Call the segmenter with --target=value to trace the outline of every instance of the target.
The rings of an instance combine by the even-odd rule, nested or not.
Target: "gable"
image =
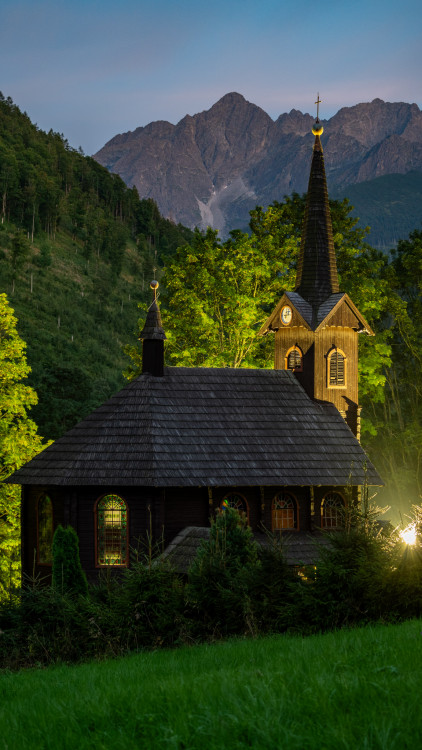
[[[353,329],[359,332],[364,332],[370,335],[374,335],[374,333],[369,325],[346,293],[339,293],[330,296],[318,309],[316,332],[327,326],[339,326]]]
[[[265,335],[270,332],[276,332],[279,328],[284,327],[281,321],[281,312],[285,306],[289,306],[292,310],[292,319],[289,327],[298,326],[302,326],[311,331],[312,319],[312,308],[300,295],[294,292],[285,292],[274,310],[261,328],[258,335]]]

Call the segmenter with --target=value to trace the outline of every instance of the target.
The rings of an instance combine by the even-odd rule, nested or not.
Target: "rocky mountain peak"
[[[257,204],[265,205],[295,191],[302,192],[306,189],[312,140],[311,129],[314,118],[295,109],[280,115],[275,122],[266,112],[236,92],[229,92],[209,109],[194,115],[186,115],[176,126],[166,121],[153,122],[134,131],[115,136],[94,157],[102,164],[120,175],[129,186],[136,185],[141,197],[153,197],[163,214],[192,227],[210,225],[226,234],[231,229],[248,225],[248,211]],[[324,122],[323,142],[329,190],[388,174],[422,170],[422,113],[417,105],[401,102],[391,103],[378,99],[342,109]]]

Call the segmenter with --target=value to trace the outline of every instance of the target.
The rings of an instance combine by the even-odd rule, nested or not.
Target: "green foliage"
[[[298,580],[297,575],[287,563],[284,552],[284,545],[281,535],[277,532],[273,534],[267,533],[267,544],[260,548],[259,553],[260,565],[251,570],[249,590],[254,622],[259,633],[282,632],[291,625],[289,614],[294,603],[298,586]]]
[[[331,197],[337,197],[346,195],[350,202],[354,206],[353,215],[359,217],[361,226],[370,226],[368,242],[375,247],[388,251],[396,244],[399,238],[406,237],[413,228],[421,226],[422,176],[422,171],[414,171],[404,174],[395,174],[383,175],[372,180],[349,185],[340,191],[336,190]]]
[[[173,646],[179,641],[184,608],[183,585],[178,575],[168,567],[156,560],[152,566],[139,562],[134,563],[131,568],[126,570],[113,591],[106,617],[97,620],[100,631],[118,634],[119,650],[127,651],[164,646]]]
[[[295,284],[296,268],[306,197],[295,194],[283,203],[276,202],[265,211],[258,207],[251,213],[251,235],[235,230],[226,242],[220,243],[216,232],[210,229],[204,234],[197,231],[191,244],[182,246],[168,263],[165,272],[165,292],[163,302],[163,314],[168,341],[166,355],[168,363],[185,366],[271,367],[273,363],[273,342],[271,337],[262,338],[257,335],[259,329],[280,298],[284,290],[292,290]],[[350,216],[351,208],[347,200],[330,202],[335,246],[341,288],[348,293],[368,322],[377,329],[377,341],[360,341],[360,388],[363,401],[383,402],[386,369],[391,363],[390,329],[385,323],[386,315],[404,316],[404,306],[398,294],[390,286],[387,271],[388,261],[385,255],[369,247],[364,240],[365,232],[356,227],[357,220]],[[139,371],[139,353],[132,351],[134,363],[130,376]],[[363,426],[375,431],[374,426],[368,422]]]
[[[105,662],[74,666],[56,665],[51,669],[26,670],[18,674],[7,672],[0,675],[0,722],[4,747],[29,748],[49,745],[57,750],[68,748],[153,748],[159,750],[178,748],[217,750],[284,748],[291,750],[342,750],[346,748],[367,748],[373,750],[401,750],[418,747],[422,730],[422,720],[417,701],[422,689],[420,620],[394,626],[372,626],[310,637],[276,636],[252,640],[235,639],[212,647],[206,645],[136,654]]]
[[[316,565],[301,569],[300,575],[287,566],[280,538],[269,536],[267,543],[259,550],[245,521],[236,511],[229,509],[218,515],[185,581],[160,558],[133,562],[132,567],[118,575],[105,576],[87,591],[85,582],[69,563],[77,558],[77,539],[73,530],[57,530],[53,550],[55,561],[52,586],[41,585],[42,581],[28,581],[17,601],[4,603],[0,610],[0,667],[11,668],[124,654],[133,651],[220,639],[229,636],[256,636],[271,632],[291,632],[309,634],[372,622],[395,622],[422,614],[422,559],[420,541],[414,549],[405,545],[396,532],[384,533],[374,521],[375,512],[364,498],[361,509],[355,507],[343,532],[330,532],[316,539]],[[422,509],[418,507],[413,510],[417,527],[420,533]],[[57,564],[59,544],[61,557]]]
[[[88,586],[86,576],[82,568],[79,555],[79,542],[78,537],[74,529],[70,527],[63,528],[60,524],[54,533],[52,549],[53,558],[52,575],[53,588],[57,589],[61,594],[66,593],[85,596],[88,592]]]
[[[19,332],[28,343],[28,359],[32,368],[28,383],[38,391],[39,403],[34,409],[34,418],[43,434],[57,438],[125,384],[121,373],[126,363],[121,347],[132,339],[137,319],[137,302],[149,300],[148,283],[164,254],[171,255],[178,245],[190,240],[192,232],[163,218],[152,200],[140,200],[136,189],[128,189],[119,177],[111,174],[94,160],[71,148],[63,136],[52,132],[46,134],[33,125],[11,100],[0,95],[0,288],[10,290],[19,319]]]
[[[20,486],[1,483],[13,472],[19,468],[43,448],[42,439],[37,433],[37,426],[27,415],[27,411],[37,403],[37,396],[33,389],[22,382],[28,375],[30,371],[25,354],[26,345],[19,336],[16,328],[17,322],[9,305],[5,294],[0,294],[0,521],[0,602],[11,595],[19,585],[20,571]]]
[[[39,581],[33,581],[20,591],[19,604],[12,609],[0,609],[0,627],[2,631],[0,641],[0,663],[15,669],[36,665],[60,662],[74,662],[96,655],[96,640],[93,636],[95,629],[90,621],[96,614],[96,606],[85,598],[60,592],[58,588],[44,585]],[[107,644],[104,642],[104,650],[107,654]]]
[[[410,506],[420,503],[422,495],[422,285],[422,231],[416,229],[407,240],[401,240],[392,254],[392,261],[388,268],[387,280],[391,291],[388,296],[391,303],[389,319],[392,351],[392,366],[385,371],[384,402],[377,404],[368,404],[367,408],[377,433],[368,442],[372,454],[376,459],[381,473],[388,481],[388,487],[385,492],[386,500],[403,515],[409,514]],[[396,298],[400,299],[400,309],[395,302]]]
[[[30,244],[25,232],[21,230],[16,233],[12,241],[11,264],[14,271],[15,272],[22,267],[29,257],[30,251]]]
[[[297,254],[298,238],[292,235],[291,225],[286,223],[278,226],[278,233],[284,237],[283,243],[274,242],[271,235],[260,242],[254,237],[236,230],[224,244],[220,242],[215,231],[208,229],[204,236],[197,230],[191,246],[182,246],[166,268],[165,277],[166,296],[163,304],[168,340],[167,355],[170,363],[184,366],[249,367],[270,364],[272,351],[268,343],[257,338],[257,331],[266,318],[272,300],[278,300],[293,274],[292,265]]]
[[[187,599],[200,621],[200,632],[204,631],[212,637],[242,632],[255,633],[255,625],[249,592],[252,576],[260,566],[257,545],[245,518],[232,508],[226,508],[218,514],[211,524],[210,538],[202,546],[189,571],[187,593]]]
[[[418,747],[422,730],[421,714],[417,709],[422,686],[419,664],[421,653],[420,620],[394,626],[372,626],[310,637],[276,636],[252,640],[236,639],[210,647],[206,645],[136,654],[105,662],[74,666],[56,665],[51,669],[26,670],[17,675],[6,671],[0,675],[0,722],[4,747],[28,748],[43,747],[48,743],[57,750],[68,748],[153,748],[157,750],[172,748],[239,750],[248,746],[258,750],[280,747],[292,750],[336,750],[350,748],[401,750]]]

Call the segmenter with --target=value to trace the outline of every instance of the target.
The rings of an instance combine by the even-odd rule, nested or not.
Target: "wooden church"
[[[275,370],[164,367],[164,331],[155,294],[141,335],[143,350],[143,370],[141,375],[14,474],[7,481],[22,484],[22,553],[24,573],[47,575],[52,563],[51,550],[53,530],[59,524],[72,525],[79,535],[81,563],[91,580],[102,569],[130,566],[130,553],[151,525],[156,539],[163,533],[166,545],[183,535],[183,530],[207,528],[215,511],[228,505],[244,510],[255,533],[264,527],[300,540],[321,528],[334,529],[342,524],[344,505],[363,483],[379,485],[382,481],[359,443],[360,411],[358,396],[358,338],[361,333],[374,334],[349,297],[339,289],[321,140],[322,128],[317,117],[306,210],[295,291],[285,293],[259,333],[275,333]]]

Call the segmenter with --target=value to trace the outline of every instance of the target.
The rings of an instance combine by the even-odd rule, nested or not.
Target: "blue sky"
[[[368,0],[311,2],[307,0],[173,0],[71,0],[0,0],[0,88],[43,129],[62,132],[76,149],[80,145],[87,154],[95,153],[112,136],[162,118],[177,123],[183,116],[207,109],[227,92],[237,91],[274,117],[293,108],[313,113],[317,91],[322,98],[321,117],[330,117],[342,107],[374,99],[422,103],[422,3],[418,0]]]

